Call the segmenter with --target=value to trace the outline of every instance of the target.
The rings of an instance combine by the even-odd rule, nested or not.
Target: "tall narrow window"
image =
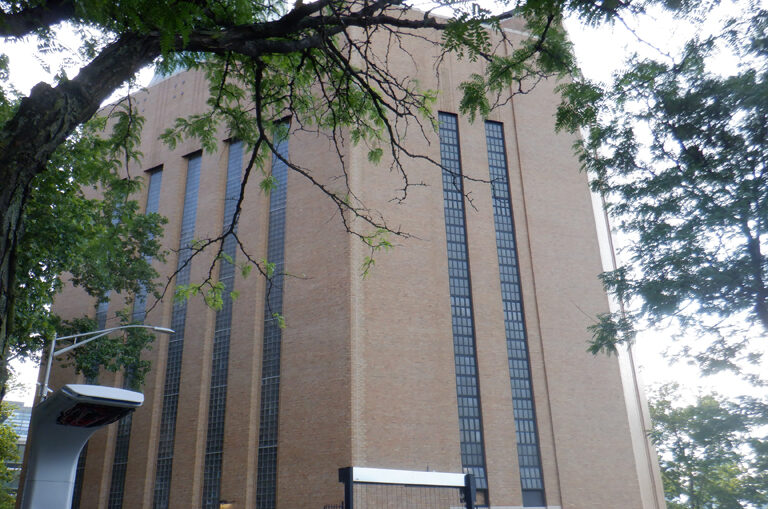
[[[509,187],[508,170],[502,124],[489,121],[485,123],[495,228],[505,326],[514,420],[516,432],[518,456],[524,506],[545,506],[545,501],[543,480],[530,368],[527,337],[523,314],[523,306]]]
[[[287,166],[278,155],[273,155],[272,164],[272,175],[277,182],[270,194],[269,224],[267,260],[274,265],[274,276],[268,281],[265,299],[261,388],[259,439],[256,496],[256,509],[274,509],[276,501],[277,457],[281,338],[280,324],[276,315],[282,313],[283,297],[284,246],[286,206]],[[276,140],[275,147],[277,152],[283,159],[288,157],[288,138],[285,134],[281,139]]]
[[[87,455],[87,442],[80,453],[76,467],[76,472],[71,509],[79,509],[82,492],[83,480]]]
[[[125,480],[130,442],[130,437],[132,426],[132,412],[118,422],[108,504],[108,509],[122,509],[123,504]],[[162,180],[162,168],[150,171],[145,214],[156,213],[159,208],[160,192]],[[143,322],[146,314],[146,291],[142,291],[135,295],[132,316],[132,322]],[[131,372],[125,370],[123,388],[131,388],[133,380]],[[146,261],[151,262],[150,257]]]
[[[232,318],[232,300],[231,293],[234,289],[235,262],[237,247],[235,235],[229,234],[223,239],[222,252],[226,256],[220,263],[219,282],[223,284],[222,296],[223,306],[216,314],[213,343],[212,367],[209,397],[208,424],[204,469],[203,496],[203,509],[219,509],[222,459],[224,436],[229,352]],[[225,232],[229,229],[233,220],[240,194],[242,175],[242,165],[243,143],[237,140],[229,145],[223,226]]]
[[[107,292],[105,296],[106,300],[97,304],[95,318],[97,330],[104,329],[106,326],[107,314],[109,303],[109,292]]]
[[[162,183],[162,167],[160,167],[149,171],[149,179],[147,195],[147,201],[145,214],[157,213],[159,209],[160,195]],[[132,317],[133,322],[143,322],[146,314],[146,291],[144,289],[135,296]]]
[[[71,505],[71,509],[79,509],[80,505],[80,500],[82,495],[83,479],[87,457],[88,444],[86,443],[78,457],[72,501]],[[97,303],[95,315],[96,326],[96,330],[100,330],[106,327],[107,316],[109,304],[109,298],[110,292],[108,291],[105,296],[106,300]],[[96,376],[86,375],[85,380],[86,384],[96,384],[98,380]]]
[[[79,509],[80,505],[80,500],[82,495],[83,479],[87,457],[88,445],[87,442],[79,455],[76,467],[76,473],[72,500],[71,509]],[[96,330],[100,330],[105,329],[108,316],[109,298],[111,291],[106,291],[104,298],[106,300],[97,303],[95,315],[96,326]],[[98,383],[98,379],[97,375],[87,374],[85,377],[85,383],[94,385]],[[119,213],[116,212],[111,221],[113,225],[119,223]],[[93,371],[97,374],[99,367],[98,365],[92,365]]]
[[[175,332],[169,338],[159,437],[153,505],[154,509],[164,509],[168,508],[174,449],[174,441],[180,382],[187,304],[186,299],[174,303],[171,318],[171,327]],[[179,246],[179,254],[176,278],[176,285],[187,285],[190,279],[190,266],[189,261],[193,251],[191,244],[193,240],[196,217],[202,154],[198,153],[189,158]]]
[[[476,353],[475,333],[472,304],[465,218],[463,184],[457,121],[456,115],[440,112],[439,117],[439,130],[446,232],[453,337],[462,465],[465,472],[473,474],[476,480],[478,491],[484,494],[488,488],[486,472]],[[479,495],[479,504],[484,502]]]

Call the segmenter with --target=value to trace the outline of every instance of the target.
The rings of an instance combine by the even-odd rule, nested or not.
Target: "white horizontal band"
[[[428,472],[373,468],[357,467],[352,467],[352,481],[364,483],[395,484],[430,486],[459,487],[465,487],[465,474],[461,473]]]

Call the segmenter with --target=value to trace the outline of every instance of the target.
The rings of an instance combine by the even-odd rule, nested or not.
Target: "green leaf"
[[[259,186],[262,191],[266,194],[268,194],[279,185],[278,180],[272,175],[267,175],[259,182]]]
[[[271,315],[277,322],[280,329],[285,329],[286,325],[285,319],[283,315],[279,313],[275,312]]]
[[[379,148],[375,148],[368,151],[368,161],[374,164],[378,164],[381,160],[383,153],[383,149]]]

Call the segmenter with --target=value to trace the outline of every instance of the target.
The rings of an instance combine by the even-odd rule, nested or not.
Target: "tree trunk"
[[[12,326],[16,264],[16,255],[23,232],[24,208],[33,186],[34,178],[44,172],[52,154],[78,126],[92,117],[106,98],[124,82],[130,78],[142,67],[148,64],[161,53],[157,37],[138,37],[128,33],[106,48],[72,80],[64,81],[54,88],[44,83],[35,86],[28,97],[23,99],[14,117],[4,125],[0,133],[0,218],[0,317],[0,399],[8,379],[8,367],[6,362],[11,346],[9,342]]]
[[[14,296],[17,247],[23,231],[23,211],[26,198],[29,194],[34,173],[24,166],[13,166],[9,164],[0,165],[0,182],[4,183],[0,196],[0,211],[2,211],[2,221],[0,228],[0,402],[4,399],[9,373],[7,362],[9,347],[8,341],[12,326],[14,311]]]
[[[747,249],[749,256],[754,279],[754,294],[755,303],[754,307],[755,313],[763,328],[768,331],[768,290],[765,285],[765,280],[763,272],[764,258],[761,251],[759,234],[757,237],[748,234],[747,239]]]

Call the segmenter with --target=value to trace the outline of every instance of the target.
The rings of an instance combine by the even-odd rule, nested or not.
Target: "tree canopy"
[[[764,506],[768,501],[768,478],[766,474],[768,463],[768,438],[765,434],[767,410],[765,402],[748,397],[731,400],[712,394],[699,396],[695,403],[683,406],[678,404],[678,386],[664,386],[650,405],[653,428],[650,435],[658,450],[667,504],[670,509],[740,509]]]
[[[632,339],[639,323],[659,324],[670,318],[681,329],[712,337],[709,347],[690,350],[705,369],[738,368],[738,360],[758,360],[748,347],[751,340],[768,332],[768,186],[768,101],[768,54],[766,50],[768,12],[753,6],[746,16],[725,20],[721,32],[711,36],[698,35],[688,42],[679,55],[650,58],[634,57],[609,87],[602,88],[583,79],[564,86],[567,102],[560,112],[561,126],[584,127],[588,133],[578,148],[584,167],[591,175],[593,188],[604,196],[609,210],[628,240],[627,264],[601,276],[605,285],[626,307],[621,313],[601,316],[594,330],[593,351],[612,350],[616,343]],[[722,63],[740,62],[733,72],[727,72]]]
[[[15,471],[11,468],[14,463],[20,462],[18,443],[18,436],[8,420],[14,410],[11,404],[3,403],[0,406],[0,509],[11,509],[15,507],[15,497],[10,491],[10,486],[19,472]]]

